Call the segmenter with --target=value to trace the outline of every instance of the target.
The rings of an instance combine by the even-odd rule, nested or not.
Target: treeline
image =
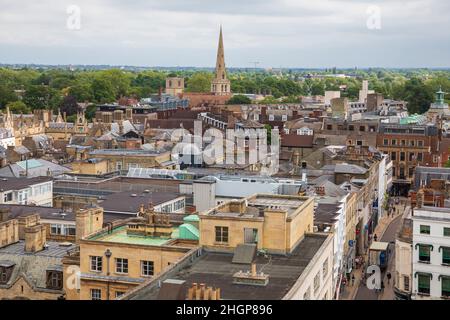
[[[213,74],[209,72],[181,71],[174,74],[164,71],[145,71],[137,72],[114,69],[97,71],[67,70],[60,69],[44,70],[25,69],[15,70],[2,68],[0,72],[0,109],[8,106],[16,113],[27,113],[37,109],[47,108],[55,110],[59,108],[70,116],[76,113],[77,103],[88,102],[92,104],[113,102],[124,96],[140,99],[156,93],[165,86],[165,79],[169,76],[185,77],[186,92],[209,92]],[[335,77],[311,78],[308,71],[294,72],[290,70],[282,74],[278,72],[239,72],[229,73],[233,93],[248,93],[270,95],[265,102],[273,102],[282,97],[284,102],[296,102],[301,95],[323,95],[326,90],[341,90],[341,95],[350,99],[357,99],[363,78],[369,80],[369,88],[383,94],[387,98],[408,100],[411,113],[423,113],[434,99],[434,94],[441,86],[443,91],[450,92],[450,71],[410,70],[402,71],[382,70],[356,71],[353,77],[344,78]],[[330,75],[337,72],[333,70],[332,72],[327,71],[320,73]],[[94,106],[88,110],[90,116],[93,116]]]

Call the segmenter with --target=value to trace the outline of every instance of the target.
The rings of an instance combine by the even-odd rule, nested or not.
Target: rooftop
[[[140,245],[155,246],[159,246],[167,244],[170,240],[178,238],[178,228],[174,228],[172,233],[171,238],[155,237],[144,236],[130,235],[127,234],[127,226],[121,226],[114,229],[112,233],[105,232],[93,236],[87,239],[97,241],[119,243]]]
[[[122,156],[156,156],[162,154],[163,152],[154,151],[139,149],[96,149],[98,150],[94,150],[89,153],[91,155],[103,155]]]
[[[65,245],[61,244],[63,243],[57,242],[46,242],[47,248],[38,252],[32,253],[25,252],[25,241],[21,240],[19,242],[0,248],[0,261],[3,254],[7,254],[14,255],[28,255],[48,257],[62,258],[71,250],[75,248],[75,244]]]
[[[28,178],[28,179],[24,177],[22,178],[11,177],[7,178],[0,178],[0,191],[19,190],[24,189],[30,186],[38,184],[47,182],[52,181],[52,179],[48,177],[40,177]]]
[[[147,192],[137,193],[126,191],[109,194],[105,196],[105,199],[99,202],[99,206],[103,207],[105,212],[112,212],[131,213],[133,214],[139,212],[141,205],[146,205],[152,203],[155,207],[161,204],[175,199],[183,196],[179,194],[171,192]]]
[[[254,261],[257,267],[257,272],[263,272],[269,276],[269,280],[267,286],[256,286],[233,283],[233,275],[237,272],[250,270],[250,265],[232,264],[233,254],[228,253],[204,252],[200,257],[184,268],[175,269],[171,272],[165,274],[163,279],[158,280],[170,279],[177,280],[185,280],[188,288],[194,283],[205,283],[206,285],[221,289],[221,295],[222,299],[244,300],[279,300],[283,298],[292,287],[325,242],[328,236],[323,234],[307,234],[291,254],[285,255],[270,255],[270,259],[262,256],[257,256]],[[152,281],[132,294],[129,298],[135,300],[152,300],[157,299],[159,291],[157,281]]]

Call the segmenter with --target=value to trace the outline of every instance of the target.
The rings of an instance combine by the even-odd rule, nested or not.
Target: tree
[[[91,87],[91,89],[93,93],[93,97],[96,102],[101,103],[109,103],[115,101],[115,96],[114,89],[109,81],[106,80],[101,78],[98,78],[93,80]]]
[[[11,113],[18,114],[22,113],[25,114],[31,113],[31,110],[24,102],[20,101],[13,101],[15,102],[10,102],[5,106],[9,108]]]
[[[411,114],[417,113],[422,114],[426,112],[429,108],[433,100],[433,93],[430,87],[425,86],[422,80],[418,78],[412,78],[405,83],[401,93],[401,98],[408,102],[408,112]]]
[[[17,101],[17,97],[12,89],[8,86],[4,85],[0,85],[0,108],[4,108],[3,107],[10,102]]]
[[[444,166],[450,168],[450,158],[445,164]]]
[[[88,120],[92,120],[95,116],[96,111],[97,109],[96,105],[92,104],[87,106],[85,112],[85,116]]]
[[[82,102],[92,101],[93,100],[93,96],[92,89],[90,85],[86,83],[79,83],[69,88],[68,93],[69,95],[74,97],[77,101]]]
[[[235,95],[230,99],[228,100],[227,104],[231,105],[236,104],[251,104],[251,99],[246,96],[242,95]]]
[[[70,116],[76,114],[78,109],[77,101],[76,100],[74,96],[69,95],[65,97],[64,96],[61,106],[61,113],[63,113],[65,112],[67,116]]]
[[[266,96],[263,100],[259,101],[259,104],[277,104],[280,102],[277,99],[272,96]]]
[[[213,77],[214,76],[210,73],[203,72],[199,72],[194,74],[189,78],[187,80],[187,86],[186,91],[189,92],[210,92],[211,90],[211,84]]]
[[[33,110],[38,109],[47,109],[45,108],[53,109],[59,106],[62,100],[62,96],[60,91],[51,88],[45,85],[29,85],[26,89],[23,99],[24,103]]]

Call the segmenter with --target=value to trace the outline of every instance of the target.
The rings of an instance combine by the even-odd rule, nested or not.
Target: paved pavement
[[[363,269],[356,269],[352,272],[355,276],[355,282],[353,286],[350,283],[341,294],[340,299],[345,300],[353,299],[358,300],[393,300],[395,296],[393,290],[393,277],[395,273],[395,244],[390,245],[391,253],[388,266],[382,276],[385,287],[384,291],[380,294],[376,293],[375,290],[369,290],[362,282],[361,280]],[[404,204],[395,205],[395,207],[399,209],[399,213],[394,216],[386,217],[381,218],[373,234],[379,235],[380,241],[387,242],[395,241],[396,233],[401,224],[404,211]],[[389,285],[386,276],[388,270],[392,275]]]

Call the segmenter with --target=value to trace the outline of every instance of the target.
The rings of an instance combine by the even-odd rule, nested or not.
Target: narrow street
[[[393,286],[393,279],[391,278],[390,284],[387,283],[387,279],[385,276],[388,270],[393,276],[395,273],[395,243],[394,245],[396,233],[399,228],[401,224],[402,219],[402,215],[398,215],[392,220],[381,237],[380,241],[385,242],[392,242],[390,245],[391,254],[389,258],[389,262],[388,267],[382,275],[385,286],[384,292],[380,295],[374,290],[368,289],[364,284],[360,283],[358,290],[354,299],[357,300],[367,300],[390,299],[394,299]]]

